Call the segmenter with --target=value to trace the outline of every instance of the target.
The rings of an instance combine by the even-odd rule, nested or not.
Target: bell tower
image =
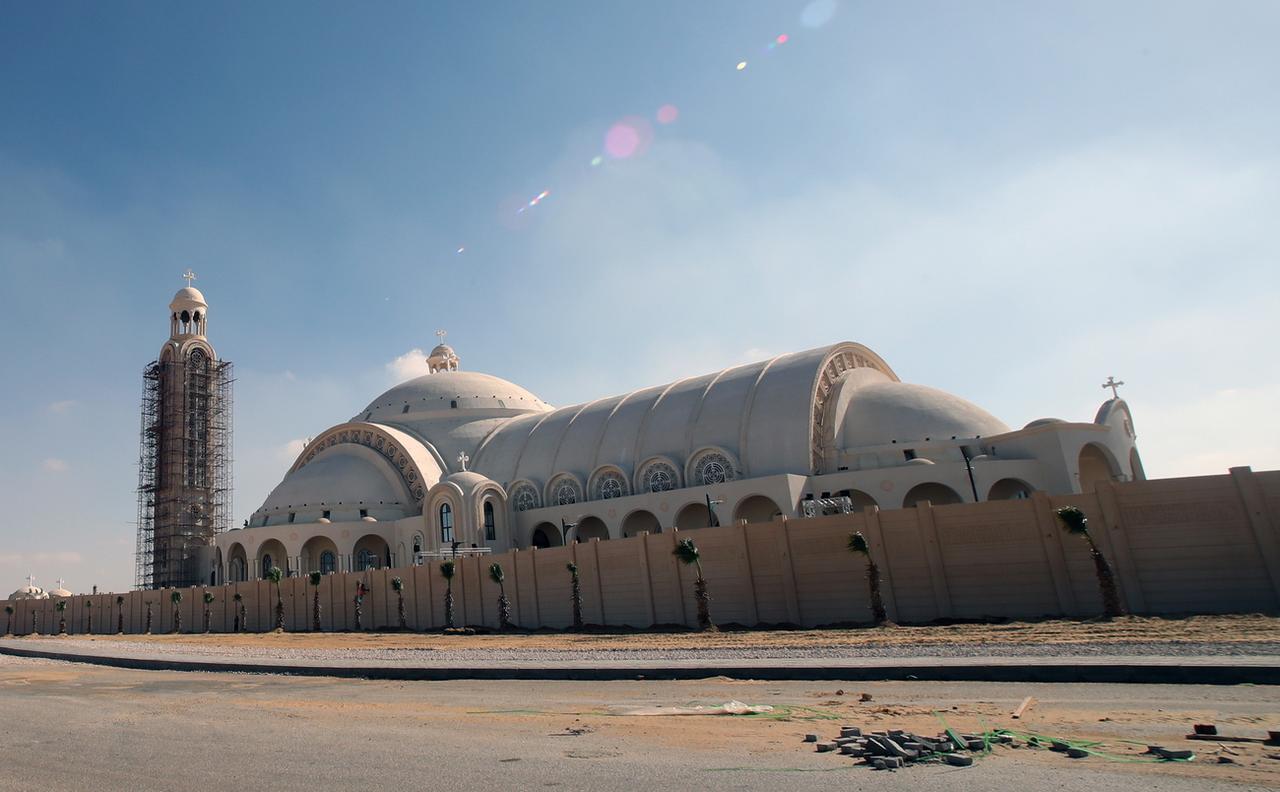
[[[209,307],[202,293],[191,285],[196,276],[189,270],[183,275],[188,284],[177,292],[169,306],[169,336],[156,359],[144,369],[139,468],[137,541],[135,565],[135,587],[142,589],[217,584],[213,536],[229,527],[231,508],[232,413],[232,363],[220,360],[206,337]]]

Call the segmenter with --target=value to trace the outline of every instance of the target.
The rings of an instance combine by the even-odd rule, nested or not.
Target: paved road
[[[804,730],[834,731],[833,722],[793,722],[735,718],[640,718],[609,715],[613,706],[740,700],[837,708],[831,683],[710,680],[695,682],[392,682],[243,674],[128,671],[60,662],[0,657],[0,719],[6,734],[0,753],[0,790],[190,790],[257,788],[283,792],[324,789],[480,790],[511,789],[769,789],[1051,790],[1088,788],[1093,792],[1159,789],[1169,792],[1260,789],[1280,779],[1261,756],[1260,768],[1160,767],[1073,762],[1056,754],[1005,751],[964,770],[917,766],[894,774],[876,773],[828,754],[813,754],[797,741]],[[1153,728],[1173,735],[1193,712],[1211,712],[1220,721],[1263,722],[1280,718],[1280,690],[1267,687],[1083,685],[1010,685],[991,683],[869,683],[861,685],[891,717],[928,723],[935,707],[958,719],[971,712],[1006,713],[1026,693],[1038,697],[1041,711],[1084,724],[1102,710],[1117,713],[1116,724],[1104,724],[1117,739],[1143,739]],[[1158,721],[1161,710],[1178,713],[1160,727],[1118,713],[1148,713]]]

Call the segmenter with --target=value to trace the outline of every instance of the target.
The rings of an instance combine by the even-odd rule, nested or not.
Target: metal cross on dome
[[[57,588],[62,589],[64,588],[65,580],[61,578],[56,580],[56,584]]]
[[[447,331],[443,329],[440,329],[434,332],[438,338],[440,344],[444,344]]]
[[[1107,381],[1100,386],[1105,389],[1110,388],[1113,392],[1113,398],[1118,399],[1118,387],[1124,385],[1124,382],[1115,380],[1114,376],[1109,376]]]
[[[195,273],[189,268],[180,276],[187,280],[187,286],[190,287],[192,283],[197,277]]]
[[[465,452],[461,452],[457,459],[463,472],[467,472],[467,465],[470,460],[470,458]]]

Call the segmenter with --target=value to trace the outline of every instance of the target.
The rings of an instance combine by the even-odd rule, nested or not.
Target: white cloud
[[[42,469],[47,472],[54,473],[62,473],[69,470],[69,465],[65,460],[58,458],[45,458],[42,463]]]
[[[1280,382],[1256,387],[1219,389],[1201,397],[1146,405],[1141,411],[1135,410],[1139,446],[1147,473],[1152,477],[1172,477],[1225,473],[1229,467],[1248,465],[1257,470],[1280,470],[1280,418],[1275,417],[1274,406],[1280,402]]]
[[[48,411],[55,414],[64,414],[71,410],[78,403],[74,400],[61,400],[50,403],[47,407]]]
[[[298,438],[289,441],[278,449],[276,455],[279,460],[285,463],[291,464],[302,452],[305,448],[307,443],[307,439]]]
[[[426,361],[427,355],[421,348],[413,348],[386,364],[386,370],[399,382],[418,377],[429,373],[428,365]]]

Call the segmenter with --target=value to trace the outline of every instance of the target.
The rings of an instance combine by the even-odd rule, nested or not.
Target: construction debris
[[[1116,755],[1102,751],[1099,743],[1065,739],[1002,729],[996,729],[977,734],[958,733],[943,721],[943,733],[930,736],[894,729],[865,732],[858,726],[842,726],[838,737],[824,741],[819,734],[806,734],[803,741],[815,744],[815,751],[850,757],[876,770],[896,770],[910,765],[924,763],[943,763],[956,767],[971,767],[975,759],[990,754],[994,746],[1014,748],[1048,749],[1074,759],[1097,758],[1110,761],[1143,762],[1193,761],[1196,755],[1188,750],[1170,750],[1158,745],[1147,746],[1148,759],[1136,754]]]
[[[1030,708],[1034,704],[1035,700],[1032,696],[1027,696],[1015,710],[1011,715],[1012,719],[1021,719],[1026,710]]]

